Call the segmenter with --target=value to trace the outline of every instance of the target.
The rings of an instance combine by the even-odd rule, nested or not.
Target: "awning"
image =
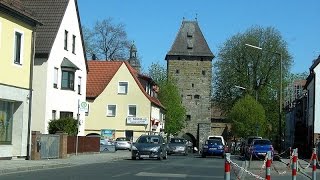
[[[76,70],[80,70],[80,68],[79,68],[67,58],[64,57],[62,63],[61,64],[61,68],[71,68]]]

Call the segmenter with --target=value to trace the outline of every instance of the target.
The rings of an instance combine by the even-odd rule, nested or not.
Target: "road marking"
[[[179,174],[163,173],[152,173],[144,172],[140,172],[135,175],[137,176],[152,177],[163,177],[178,178],[185,178],[188,176],[185,174]]]
[[[124,173],[112,176],[113,177],[118,177],[128,175],[132,173],[128,172],[126,173]]]
[[[205,178],[216,179],[220,179],[224,177],[225,176],[211,176],[199,175],[195,175],[179,174],[163,173],[154,173],[144,172],[140,172],[136,174],[136,176],[151,177],[159,177],[176,178],[185,178],[189,177],[196,178]]]

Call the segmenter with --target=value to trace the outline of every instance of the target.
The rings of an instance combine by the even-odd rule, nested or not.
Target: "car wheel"
[[[163,159],[163,155],[161,151],[158,158],[156,159],[161,160]]]
[[[132,160],[136,160],[136,156],[132,156],[131,158]]]

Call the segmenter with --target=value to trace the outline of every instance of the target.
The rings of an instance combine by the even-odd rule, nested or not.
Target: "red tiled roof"
[[[92,60],[87,62],[89,70],[89,71],[87,75],[87,79],[86,96],[89,98],[95,98],[100,95],[116,73],[123,62],[121,61],[104,61]]]
[[[129,71],[135,80],[140,89],[144,94],[151,102],[159,107],[164,109],[164,107],[158,99],[150,96],[146,92],[144,88],[140,82],[138,78],[139,73],[133,68],[132,68],[128,62],[124,61],[106,61],[90,60],[92,61],[88,61],[88,67],[89,69],[87,77],[87,87],[86,94],[87,98],[94,98],[98,97],[109,83],[120,67],[124,62]]]

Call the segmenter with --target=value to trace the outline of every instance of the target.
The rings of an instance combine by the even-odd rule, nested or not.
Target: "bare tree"
[[[87,53],[86,51],[87,56],[94,55],[98,58],[104,59],[108,61],[121,60],[128,59],[128,50],[130,46],[129,40],[127,38],[127,34],[125,30],[125,25],[121,23],[117,24],[113,23],[113,18],[108,18],[101,21],[97,21],[93,29],[83,27],[84,40],[86,45]]]

